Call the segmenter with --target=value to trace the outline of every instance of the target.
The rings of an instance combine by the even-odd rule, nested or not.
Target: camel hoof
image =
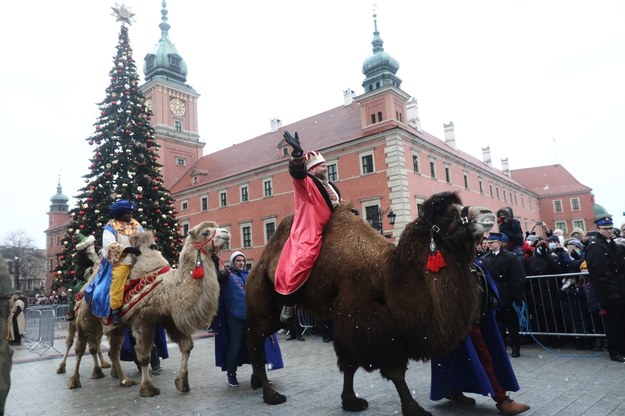
[[[140,396],[143,397],[152,397],[160,394],[160,389],[150,384],[146,385],[142,385],[140,389]]]
[[[342,400],[342,408],[347,411],[363,411],[368,408],[368,404],[367,400],[353,396]]]
[[[284,403],[287,400],[286,396],[279,393],[272,389],[270,391],[266,392],[263,393],[263,398],[264,402],[270,405],[276,405]]]
[[[406,406],[402,406],[402,415],[405,416],[432,416],[432,413],[429,412],[422,408],[418,403],[414,402],[415,403],[411,403]]]
[[[102,361],[101,364],[101,368],[106,369],[111,368],[111,364],[105,361]]]
[[[57,369],[56,373],[59,374],[65,374],[66,372],[66,367],[65,363],[61,363]]]
[[[184,378],[176,378],[175,381],[175,385],[177,389],[178,390],[185,393],[190,391],[190,385],[189,387],[188,379]]]
[[[72,377],[69,381],[67,386],[69,390],[70,389],[81,388],[81,385],[80,380],[77,376],[76,378]]]
[[[255,390],[262,387],[263,386],[261,377],[259,376],[260,375],[252,374],[251,379],[251,387]]]
[[[91,377],[93,379],[97,379],[104,378],[105,376],[105,375],[100,367],[95,367],[93,370]]]
[[[136,383],[135,381],[127,377],[119,382],[122,387],[130,387],[135,385]]]

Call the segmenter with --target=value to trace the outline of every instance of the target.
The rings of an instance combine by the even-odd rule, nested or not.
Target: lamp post
[[[383,226],[383,220],[385,214],[389,221],[390,226],[395,224],[396,215],[390,207],[382,211],[377,205],[374,212],[368,213],[366,220],[374,229],[378,229],[382,235],[384,235]]]
[[[15,255],[13,264],[14,266],[14,288],[16,291],[20,290],[19,287],[19,257]]]

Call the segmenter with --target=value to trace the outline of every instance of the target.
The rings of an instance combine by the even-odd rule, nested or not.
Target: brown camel
[[[495,217],[489,209],[477,207],[464,207],[456,193],[445,192],[431,196],[424,204],[422,216],[407,225],[395,247],[360,218],[352,214],[350,204],[339,204],[325,228],[321,252],[301,293],[298,305],[312,311],[321,319],[332,319],[334,326],[334,346],[339,368],[343,375],[342,408],[349,411],[363,411],[369,406],[367,401],[356,396],[353,387],[354,374],[359,367],[369,372],[378,369],[383,377],[393,382],[400,397],[403,416],[431,415],[414,400],[405,381],[405,373],[410,359],[423,361],[442,354],[455,346],[467,333],[476,309],[476,285],[470,269],[475,253],[475,246],[495,223]],[[282,404],[287,398],[274,390],[266,377],[263,339],[280,328],[281,297],[274,289],[274,274],[281,250],[290,232],[292,216],[284,219],[252,268],[247,280],[248,346],[253,369],[251,384],[254,389],[262,387],[264,401],[269,404]],[[447,265],[437,272],[426,270],[432,238],[442,254]]]
[[[129,328],[136,340],[135,351],[141,367],[142,378],[140,388],[140,397],[150,397],[160,394],[160,390],[152,384],[149,368],[150,356],[154,338],[154,325],[159,324],[164,327],[170,340],[177,343],[182,354],[181,364],[175,380],[176,389],[185,393],[190,390],[188,379],[188,360],[194,345],[191,335],[199,328],[205,328],[212,320],[218,307],[219,285],[212,256],[231,238],[227,230],[207,221],[196,226],[190,230],[180,255],[178,269],[168,269],[168,264],[159,251],[152,249],[154,239],[151,232],[139,233],[131,238],[131,243],[142,251],[133,266],[130,279],[148,276],[150,280],[163,279],[155,288],[139,301],[136,307],[127,311],[123,317],[123,325],[106,328],[110,346],[109,357],[112,362],[112,373],[120,378],[120,386],[129,387],[136,383],[124,373],[120,363],[120,352],[123,339],[123,328]],[[76,367],[67,385],[71,389],[81,387],[79,371],[81,359],[88,343],[94,361],[93,379],[103,377],[96,356],[103,332],[103,325],[100,319],[92,315],[90,307],[83,299],[76,315],[77,333],[76,348]],[[201,261],[200,276],[193,272],[199,259]]]

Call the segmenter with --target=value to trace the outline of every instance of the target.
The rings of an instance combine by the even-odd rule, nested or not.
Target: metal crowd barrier
[[[54,341],[55,327],[57,318],[55,308],[28,308],[24,311],[25,315],[26,325],[24,337],[28,343],[27,350],[33,351],[40,346],[44,349],[39,353],[42,355],[51,348],[60,353],[54,346]]]
[[[605,337],[605,328],[602,315],[599,306],[594,298],[587,280],[588,272],[546,275],[527,276],[526,296],[527,314],[527,325],[521,328],[520,335],[544,335],[574,337]]]

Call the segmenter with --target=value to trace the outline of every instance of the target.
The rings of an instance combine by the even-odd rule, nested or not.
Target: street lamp
[[[20,257],[16,256],[14,258],[14,288],[16,291],[19,290],[19,258]]]
[[[379,230],[382,235],[384,235],[383,226],[383,220],[385,213],[391,226],[395,224],[396,215],[390,207],[382,211],[378,206],[375,206],[375,210],[368,211],[366,220],[373,228]]]

